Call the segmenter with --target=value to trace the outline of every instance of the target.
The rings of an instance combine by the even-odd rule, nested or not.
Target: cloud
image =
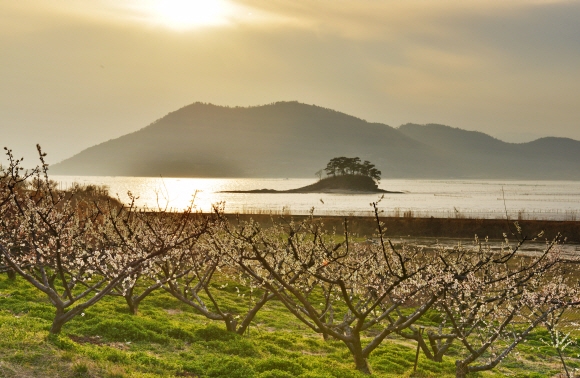
[[[183,105],[196,101],[233,105],[256,105],[279,100],[297,100],[340,110],[365,119],[395,125],[410,122],[436,122],[495,134],[502,130],[566,136],[580,139],[579,121],[580,43],[580,3],[564,1],[443,1],[411,0],[402,1],[342,0],[299,1],[293,0],[229,0],[236,7],[228,25],[190,30],[173,30],[141,20],[126,5],[132,3],[104,0],[87,2],[24,0],[0,3],[0,63],[0,114],[6,144],[48,142],[47,152],[57,150],[57,159],[68,157],[79,149],[140,128]]]

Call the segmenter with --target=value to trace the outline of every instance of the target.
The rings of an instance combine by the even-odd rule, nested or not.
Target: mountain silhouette
[[[375,164],[385,178],[499,178],[522,179],[580,179],[580,142],[565,138],[543,138],[532,142],[520,144],[507,143],[482,133],[433,124],[423,125],[407,124],[397,128],[378,123],[370,123],[358,118],[326,108],[294,102],[279,102],[268,105],[251,107],[226,107],[196,102],[171,113],[140,130],[89,148],[51,167],[50,172],[54,174],[81,175],[190,177],[314,177],[314,172],[324,167],[331,158],[340,156],[359,157]]]

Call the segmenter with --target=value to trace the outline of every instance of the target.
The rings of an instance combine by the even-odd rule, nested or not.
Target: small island
[[[330,160],[326,168],[319,170],[315,175],[319,177],[319,181],[313,184],[299,188],[287,190],[261,189],[238,191],[224,191],[221,193],[321,193],[354,194],[389,193],[403,193],[395,191],[388,191],[378,188],[378,183],[380,179],[381,171],[375,168],[375,166],[366,159],[362,164],[359,157],[350,158],[344,157],[338,157]],[[327,177],[322,178],[323,171],[327,173]]]

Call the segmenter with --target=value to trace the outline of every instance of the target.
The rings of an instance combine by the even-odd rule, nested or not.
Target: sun
[[[205,26],[218,25],[227,23],[230,10],[229,4],[223,0],[152,0],[148,2],[146,11],[149,15],[151,21],[176,29],[188,29]]]

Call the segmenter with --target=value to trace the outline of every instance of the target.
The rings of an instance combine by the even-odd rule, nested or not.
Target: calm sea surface
[[[275,213],[306,214],[314,207],[314,213],[320,215],[371,215],[370,203],[379,200],[380,194],[353,195],[339,194],[263,194],[219,193],[230,190],[272,189],[283,190],[297,188],[313,183],[316,179],[213,179],[83,176],[50,176],[63,189],[68,188],[72,183],[106,185],[110,193],[125,202],[129,201],[128,192],[138,196],[137,205],[152,208],[182,209],[188,206],[195,195],[195,206],[205,211],[210,210],[213,203],[224,202],[226,213],[270,212]],[[580,181],[507,181],[485,180],[394,180],[382,179],[379,188],[392,191],[401,191],[405,194],[385,194],[379,205],[385,215],[414,216],[498,218],[504,217],[506,208],[511,217],[528,219],[580,220]]]

